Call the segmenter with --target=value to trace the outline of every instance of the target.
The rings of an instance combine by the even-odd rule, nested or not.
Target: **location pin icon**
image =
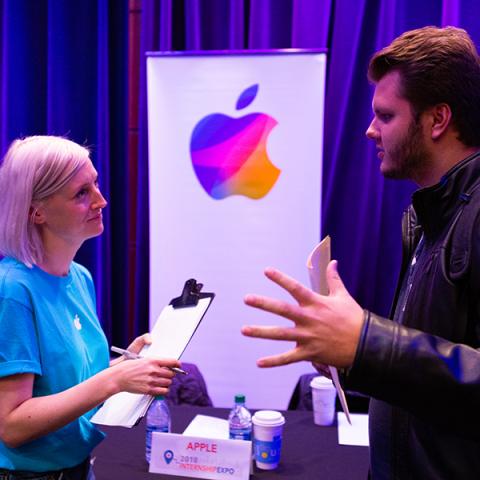
[[[173,451],[169,450],[166,450],[164,453],[164,459],[167,464],[170,464],[174,457],[174,455]]]

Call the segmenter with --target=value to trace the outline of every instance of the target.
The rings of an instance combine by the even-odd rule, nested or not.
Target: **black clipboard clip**
[[[213,296],[213,293],[201,293],[201,289],[203,288],[203,284],[199,283],[194,279],[190,279],[186,281],[181,295],[171,300],[170,304],[175,308],[183,308],[188,307],[197,306],[199,299]]]

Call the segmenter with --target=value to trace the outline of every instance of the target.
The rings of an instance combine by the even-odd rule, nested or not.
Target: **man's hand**
[[[265,270],[265,276],[288,291],[298,304],[292,304],[276,299],[255,295],[247,295],[244,300],[246,304],[284,317],[295,323],[294,327],[268,326],[243,326],[242,333],[247,336],[277,340],[296,341],[296,347],[279,355],[259,359],[257,363],[259,367],[273,367],[306,360],[316,363],[330,365],[342,368],[352,366],[361,331],[364,317],[362,309],[349,294],[338,274],[336,261],[330,261],[326,273],[329,295],[325,296],[317,294],[290,277],[277,270],[269,268]]]
[[[313,367],[316,369],[319,374],[326,377],[332,379],[330,369],[328,365],[312,362]]]

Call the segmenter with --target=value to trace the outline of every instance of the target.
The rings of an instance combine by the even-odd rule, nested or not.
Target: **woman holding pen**
[[[48,136],[36,136],[13,141],[0,167],[0,252],[4,257],[0,266],[0,479],[82,480],[94,478],[89,459],[90,452],[105,436],[89,420],[99,405],[112,395],[122,391],[154,395],[166,395],[174,373],[168,368],[179,367],[178,360],[145,358],[133,361],[116,360],[110,363],[107,342],[96,315],[95,293],[90,272],[72,260],[83,242],[103,233],[102,210],[107,204],[98,187],[97,174],[86,148],[64,138]],[[138,353],[149,337],[143,336],[136,339],[127,350]]]

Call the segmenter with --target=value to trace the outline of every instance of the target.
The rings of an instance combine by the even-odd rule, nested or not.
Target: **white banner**
[[[326,57],[324,53],[304,52],[276,52],[270,54],[212,55],[152,55],[147,60],[149,143],[150,251],[150,320],[154,320],[172,297],[177,296],[187,279],[194,278],[217,296],[182,359],[197,364],[205,376],[210,394],[216,407],[232,405],[234,393],[245,393],[249,407],[282,409],[286,407],[299,375],[313,368],[306,363],[274,369],[261,370],[256,367],[256,359],[292,348],[292,344],[243,338],[239,331],[243,324],[290,324],[284,320],[246,307],[243,303],[244,294],[254,292],[287,299],[280,289],[266,280],[262,273],[265,266],[274,266],[308,284],[304,260],[320,238],[321,178]]]

